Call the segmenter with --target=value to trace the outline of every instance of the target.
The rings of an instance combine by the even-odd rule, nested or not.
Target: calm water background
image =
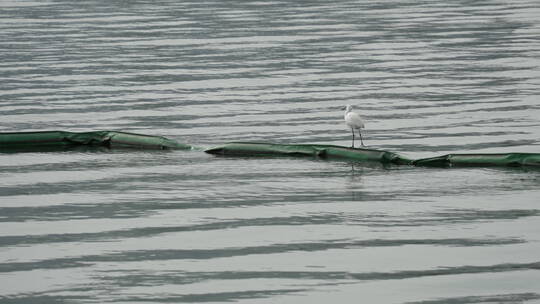
[[[527,169],[430,169],[359,164],[311,159],[213,157],[196,150],[167,152],[123,151],[0,154],[0,303],[141,303],[214,302],[268,303],[540,303],[540,171]],[[505,1],[125,1],[0,1],[0,132],[39,130],[120,130],[165,136],[204,148],[230,141],[350,144],[350,134],[342,122],[343,105],[353,104],[367,120],[365,142],[372,147],[390,150],[414,158],[461,152],[540,152],[540,2],[533,0]]]

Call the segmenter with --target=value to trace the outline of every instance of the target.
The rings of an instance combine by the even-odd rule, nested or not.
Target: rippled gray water
[[[527,169],[429,169],[290,158],[218,158],[195,150],[166,152],[120,151],[0,154],[0,303],[166,303],[189,302],[299,303],[540,303],[540,171]],[[413,158],[463,152],[540,152],[540,2],[533,0],[503,1],[177,1],[28,1],[0,0],[0,132],[39,130],[118,130],[165,136],[203,148],[231,141],[254,141],[350,145],[350,135],[342,121],[343,105],[353,104],[366,120],[365,142],[370,146],[397,152]]]

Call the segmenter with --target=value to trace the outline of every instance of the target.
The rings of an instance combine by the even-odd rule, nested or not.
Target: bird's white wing
[[[345,116],[345,121],[348,126],[352,128],[364,128],[364,123],[362,119],[357,113],[353,112],[348,112]]]

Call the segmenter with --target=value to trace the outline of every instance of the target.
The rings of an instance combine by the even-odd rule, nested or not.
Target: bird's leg
[[[361,133],[361,129],[358,129],[361,141],[361,145],[364,146],[362,137]]]
[[[355,137],[354,130],[355,129],[351,128],[352,134],[352,144],[351,148],[354,148],[354,141]]]

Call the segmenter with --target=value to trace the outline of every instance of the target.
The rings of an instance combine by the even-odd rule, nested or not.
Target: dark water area
[[[413,159],[451,153],[540,152],[540,3],[536,1],[117,1],[4,1],[0,2],[0,132],[55,130],[75,131],[114,130],[164,136],[199,148],[186,151],[99,150],[0,154],[0,303],[222,303],[540,303],[540,171],[531,169],[462,168],[434,169],[293,158],[214,157],[199,150],[232,141],[350,145],[350,133],[343,121],[344,106],[351,103],[366,121],[364,140],[369,147],[397,152]]]

